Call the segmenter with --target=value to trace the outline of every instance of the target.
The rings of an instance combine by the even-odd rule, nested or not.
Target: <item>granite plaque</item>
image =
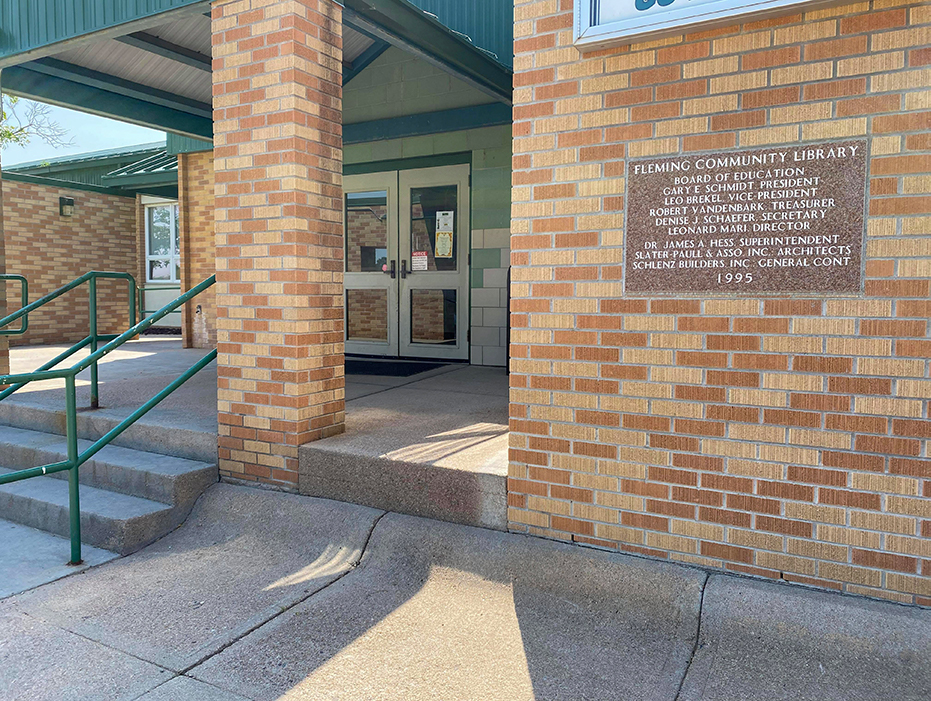
[[[865,139],[833,143],[810,144],[668,158],[635,160],[628,162],[625,250],[625,290],[626,294],[683,293],[789,293],[856,294],[862,290],[861,264],[864,235],[867,143]]]

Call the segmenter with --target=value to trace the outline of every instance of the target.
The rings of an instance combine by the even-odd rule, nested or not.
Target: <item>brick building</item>
[[[35,47],[24,35],[2,49],[0,86],[42,100],[75,83],[73,107],[102,90],[110,116],[140,119],[185,138],[178,152],[183,287],[217,271],[216,296],[203,302],[201,343],[219,347],[219,453],[221,475],[295,489],[298,446],[343,431],[344,352],[504,365],[510,333],[510,530],[814,586],[931,606],[931,439],[928,323],[931,243],[931,3],[912,0],[806,3],[777,0],[755,8],[723,0],[662,5],[542,0],[491,3],[487,18],[477,20],[468,3],[434,0],[161,1],[116,12],[106,25],[62,29],[57,39]],[[674,201],[692,195],[697,203],[751,202],[715,213],[761,212],[758,218],[706,220],[738,237],[707,239]],[[670,248],[714,248],[714,254],[646,255]],[[653,247],[657,230],[693,245]],[[92,56],[99,76],[92,87],[80,78]],[[183,323],[192,340],[198,321],[189,309]],[[137,83],[131,94],[106,77]],[[817,243],[797,233],[815,225]],[[778,162],[770,174],[746,168]],[[156,58],[132,65],[140,50]],[[792,250],[825,245],[823,253]]]

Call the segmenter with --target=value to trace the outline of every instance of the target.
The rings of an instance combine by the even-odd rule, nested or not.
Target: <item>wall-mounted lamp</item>
[[[75,202],[74,198],[66,197],[59,197],[60,211],[60,215],[63,217],[73,217]]]

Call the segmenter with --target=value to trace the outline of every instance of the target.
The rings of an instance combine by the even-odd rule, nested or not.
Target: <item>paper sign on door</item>
[[[445,232],[437,231],[435,239],[435,258],[451,259],[453,255],[453,233],[450,231]]]
[[[453,232],[454,211],[451,210],[447,211],[437,211],[436,216],[436,232]]]
[[[411,256],[411,271],[428,271],[428,251],[412,251]]]

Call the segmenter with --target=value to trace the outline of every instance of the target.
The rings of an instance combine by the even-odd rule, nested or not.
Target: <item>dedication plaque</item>
[[[867,143],[864,139],[834,143],[811,144],[669,158],[636,160],[628,162],[625,250],[625,292],[629,294],[677,293],[794,293],[855,294],[861,291],[861,265],[864,231]]]

